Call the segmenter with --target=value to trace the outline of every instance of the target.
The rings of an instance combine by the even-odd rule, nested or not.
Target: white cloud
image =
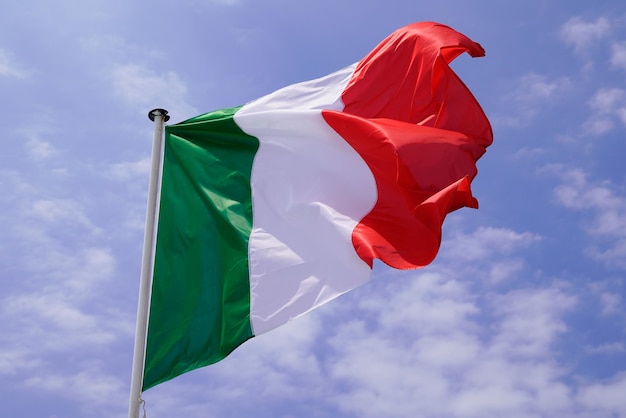
[[[45,111],[41,111],[33,120],[37,121],[24,126],[19,127],[16,131],[18,135],[22,136],[26,139],[25,144],[26,149],[31,158],[38,161],[48,159],[59,154],[58,149],[43,137],[56,133],[54,119]]]
[[[614,129],[615,125],[612,119],[610,117],[599,115],[588,119],[583,125],[583,131],[588,134],[597,137],[604,135],[610,132]]]
[[[621,297],[619,294],[610,292],[601,292],[600,298],[602,305],[602,315],[612,315],[621,312]]]
[[[552,349],[559,336],[568,330],[563,316],[575,306],[577,298],[556,287],[520,290],[492,296],[490,305],[478,304],[477,296],[468,291],[468,285],[452,279],[450,274],[418,273],[402,284],[390,286],[372,302],[373,294],[368,293],[366,303],[360,304],[365,311],[350,312],[359,318],[342,324],[337,328],[331,341],[334,352],[330,374],[335,390],[334,401],[343,410],[360,417],[422,417],[439,416],[470,417],[501,416],[525,417],[536,416],[567,416],[572,410],[571,393],[560,379],[564,372],[554,362]],[[488,328],[478,319],[485,315],[492,315],[493,322]]]
[[[548,80],[545,76],[532,73],[522,77],[520,85],[516,93],[517,100],[524,102],[534,102],[551,99],[560,91],[570,83],[567,79],[552,80]]]
[[[18,198],[18,196],[26,195],[35,193],[36,189],[28,182],[24,179],[22,174],[14,170],[4,169],[0,169],[0,184],[3,189],[3,193],[1,196],[5,199],[10,200],[14,200]],[[6,215],[9,211],[4,211],[0,212],[0,221],[2,214]]]
[[[515,151],[514,157],[517,158],[523,159],[524,158],[528,158],[530,159],[535,158],[544,154],[545,154],[546,150],[543,148],[539,148],[537,147],[533,148],[525,147],[521,147],[516,153]]]
[[[495,311],[501,318],[497,335],[494,339],[491,350],[504,356],[514,358],[529,358],[545,356],[556,337],[567,329],[561,315],[572,308],[577,301],[574,297],[557,288],[516,290],[494,298]]]
[[[513,258],[498,262],[494,262],[491,266],[488,275],[488,280],[492,283],[499,283],[507,280],[510,278],[515,277],[516,273],[520,272],[523,268],[525,263],[522,259],[517,258]]]
[[[626,41],[621,43],[613,43],[611,50],[611,65],[616,68],[626,70]]]
[[[526,126],[545,106],[549,105],[559,99],[564,93],[570,89],[571,81],[565,77],[551,79],[546,76],[534,73],[530,73],[521,77],[513,83],[516,87],[513,88],[511,92],[503,96],[506,106],[511,108],[506,110],[507,114],[497,113],[491,118],[493,124],[497,125],[517,128]]]
[[[626,105],[625,107],[621,107],[618,109],[616,109],[615,113],[616,115],[624,126],[626,126]]]
[[[560,36],[568,45],[573,45],[576,50],[580,52],[586,49],[594,42],[606,37],[610,32],[611,28],[611,24],[609,20],[603,17],[599,17],[594,21],[586,21],[579,17],[573,17],[560,27]]]
[[[438,273],[424,273],[410,283],[404,290],[396,289],[399,293],[393,295],[393,304],[384,298],[378,298],[379,306],[369,302],[365,305],[368,309],[374,308],[380,311],[380,316],[378,320],[384,328],[390,330],[395,329],[399,331],[413,329],[417,326],[421,330],[425,332],[434,332],[459,328],[465,325],[469,328],[468,317],[478,312],[476,305],[468,295],[468,291],[463,284]]]
[[[242,4],[242,0],[193,0],[195,4],[196,3],[201,6],[223,6],[227,7],[234,6]]]
[[[622,269],[626,269],[626,239],[621,238],[608,245],[608,248],[592,247],[587,252],[591,257],[609,266],[614,266]]]
[[[46,392],[72,400],[78,399],[83,408],[83,416],[118,416],[126,410],[126,399],[125,384],[116,377],[110,375],[99,367],[87,366],[87,369],[76,373],[59,374],[42,372],[37,376],[26,379],[23,385],[32,390]],[[100,412],[94,415],[94,409]]]
[[[110,33],[106,34],[98,33],[98,34],[83,37],[79,40],[80,44],[88,53],[92,53],[99,56],[105,56],[111,60],[129,56],[136,57],[142,57],[154,59],[162,59],[166,58],[166,54],[160,50],[151,48],[144,45],[139,45],[130,43],[123,37]]]
[[[127,180],[134,177],[139,176],[147,178],[149,175],[151,164],[151,157],[146,157],[136,161],[128,161],[110,164],[107,170],[112,178],[118,180]]]
[[[626,393],[626,373],[622,373],[616,377],[604,383],[593,383],[582,389],[578,395],[578,399],[581,404],[592,411],[597,411],[598,416],[613,416],[621,418],[626,416],[626,398],[623,393]]]
[[[114,334],[103,328],[97,317],[86,313],[75,300],[65,297],[62,293],[42,292],[31,295],[24,295],[5,300],[2,312],[5,318],[12,318],[16,323],[27,327],[21,337],[28,337],[32,342],[36,342],[36,347],[30,347],[31,353],[44,349],[65,350],[72,348],[106,344],[111,342],[116,338]]]
[[[24,79],[29,77],[32,75],[32,71],[30,71],[23,69],[17,64],[15,62],[10,53],[0,48],[0,77],[7,77],[20,79]]]
[[[16,293],[10,292],[3,298],[0,316],[9,323],[14,334],[5,344],[14,345],[24,341],[34,359],[39,352],[46,349],[65,350],[76,347],[95,344],[100,345],[109,343],[115,340],[117,336],[111,330],[119,328],[111,319],[104,319],[95,314],[96,309],[88,303],[98,295],[103,281],[111,279],[115,266],[115,261],[107,249],[88,248],[71,255],[59,250],[38,259],[40,264],[34,269],[44,275],[38,283],[33,282],[34,289],[27,293]]]
[[[555,195],[558,201],[567,208],[580,210],[589,209],[594,210],[595,217],[588,230],[589,234],[619,237],[626,237],[626,198],[616,193],[608,182],[602,182],[593,184],[588,181],[586,173],[581,170],[576,169],[565,172],[561,176],[564,182],[555,189]]]
[[[31,203],[29,213],[32,219],[52,226],[56,226],[60,223],[70,224],[74,227],[80,227],[85,229],[91,234],[99,234],[103,230],[94,225],[84,212],[84,210],[78,201],[71,199],[38,199]]]
[[[591,243],[588,249],[588,254],[594,258],[606,264],[626,269],[626,197],[618,193],[610,182],[589,182],[587,174],[579,169],[565,170],[561,167],[552,167],[555,174],[561,178],[562,183],[554,189],[554,195],[559,203],[565,207],[574,210],[591,212],[592,216],[585,226],[587,234],[597,240]]]
[[[608,89],[599,89],[589,101],[589,106],[595,113],[602,114],[610,114],[614,113],[616,108],[624,106],[626,97],[626,92],[619,88],[612,88]]]
[[[41,390],[54,391],[49,376],[76,373],[76,368],[83,368],[81,350],[92,353],[85,355],[88,360],[100,355],[123,338],[132,334],[129,318],[117,311],[115,293],[110,290],[109,284],[118,270],[118,260],[103,240],[103,229],[87,215],[83,202],[77,199],[57,196],[59,189],[64,190],[56,181],[52,188],[46,180],[42,184],[25,181],[24,174],[3,170],[1,179],[3,209],[0,224],[5,238],[2,249],[3,292],[0,298],[0,321],[3,325],[0,340],[0,374],[11,376],[17,384],[27,381],[34,385],[39,382]]]
[[[626,352],[626,347],[622,342],[618,342],[603,344],[596,346],[586,346],[585,351],[592,354],[605,355],[609,355],[613,354]]]
[[[38,243],[37,251],[26,255],[23,260],[29,263],[33,263],[38,259],[38,265],[28,268],[38,276],[46,275],[57,280],[54,283],[55,288],[69,295],[78,297],[93,296],[93,292],[105,281],[109,280],[114,274],[116,267],[116,261],[109,248],[89,247],[80,249],[64,248],[56,241],[52,240],[47,242]],[[50,248],[56,245],[61,248]],[[42,253],[48,249],[48,254]]]
[[[626,91],[620,88],[602,88],[595,93],[588,102],[589,107],[591,111],[588,119],[584,122],[583,127],[584,132],[593,136],[600,136],[608,133],[614,130],[616,122],[621,123],[626,127]]]
[[[527,247],[533,243],[538,241],[542,238],[538,235],[527,232],[519,233],[507,228],[480,227],[471,234],[466,234],[460,233],[450,239],[442,250],[443,254],[451,259],[469,261],[484,260],[494,254],[509,254],[522,248]]]
[[[30,154],[36,159],[41,160],[49,158],[55,155],[58,151],[48,142],[46,142],[38,138],[33,137],[27,142],[27,146]]]
[[[600,307],[600,315],[604,317],[603,320],[606,321],[615,316],[617,319],[626,318],[624,315],[622,291],[623,283],[619,280],[612,280],[599,281],[595,281],[589,286],[592,293],[597,299]]]
[[[114,91],[120,97],[130,106],[139,108],[143,112],[147,113],[150,109],[161,107],[167,109],[170,113],[175,114],[179,117],[191,116],[198,113],[195,108],[186,102],[187,86],[176,73],[170,71],[158,74],[137,64],[117,64],[112,69],[111,75]]]
[[[0,349],[0,375],[14,375],[19,371],[28,370],[32,370],[38,367],[41,363],[40,361],[31,359],[28,354],[27,349],[9,349],[5,346]]]
[[[330,370],[333,381],[343,386],[343,390],[338,390],[334,396],[334,402],[343,410],[361,417],[372,417],[391,416],[395,417],[434,416],[440,415],[447,406],[438,403],[448,394],[448,382],[435,366],[421,360],[420,353],[424,354],[426,359],[433,360],[433,353],[420,351],[413,332],[406,337],[412,337],[412,344],[400,345],[381,335],[377,335],[357,321],[352,321],[339,329],[332,342],[336,355]],[[431,340],[431,344],[439,343]],[[420,401],[428,398],[428,402]]]

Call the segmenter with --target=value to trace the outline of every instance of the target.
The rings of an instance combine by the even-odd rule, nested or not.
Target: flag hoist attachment
[[[141,396],[145,356],[147,328],[154,248],[155,224],[157,205],[158,187],[161,168],[161,159],[164,125],[170,119],[167,110],[158,108],[151,110],[148,114],[149,119],[154,122],[154,135],[153,140],[147,206],[140,280],[135,337],[128,418],[137,418],[142,401]]]

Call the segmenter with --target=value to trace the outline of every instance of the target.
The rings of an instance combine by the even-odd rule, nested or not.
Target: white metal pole
[[[157,205],[158,187],[161,168],[161,152],[164,124],[169,118],[165,109],[154,109],[147,114],[154,123],[154,135],[152,148],[151,167],[149,182],[142,260],[137,313],[130,395],[128,418],[138,418],[141,401],[148,319],[151,287],[154,242],[155,220]]]

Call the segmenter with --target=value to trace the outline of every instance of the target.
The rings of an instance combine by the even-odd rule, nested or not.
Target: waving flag
[[[439,250],[443,218],[460,207],[478,207],[469,186],[476,173],[475,163],[492,141],[492,132],[486,116],[468,89],[449,67],[451,61],[464,51],[475,57],[485,55],[481,46],[449,27],[431,22],[411,24],[393,33],[360,62],[322,78],[289,86],[245,105],[204,114],[166,128],[143,390],[193,369],[219,361],[247,339],[273,329],[368,281],[374,258],[398,269],[419,268],[431,262]]]

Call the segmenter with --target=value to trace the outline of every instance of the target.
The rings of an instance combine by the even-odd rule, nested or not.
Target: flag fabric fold
[[[463,51],[477,58],[485,54],[481,46],[447,26],[423,21],[395,31],[361,61],[325,77],[289,86],[240,107],[212,111],[166,128],[143,390],[186,372],[219,361],[246,340],[277,327],[368,281],[375,258],[398,269],[419,268],[431,262],[439,250],[442,224],[447,214],[462,207],[478,207],[469,187],[477,172],[476,162],[492,142],[492,129],[478,102],[448,64]]]

